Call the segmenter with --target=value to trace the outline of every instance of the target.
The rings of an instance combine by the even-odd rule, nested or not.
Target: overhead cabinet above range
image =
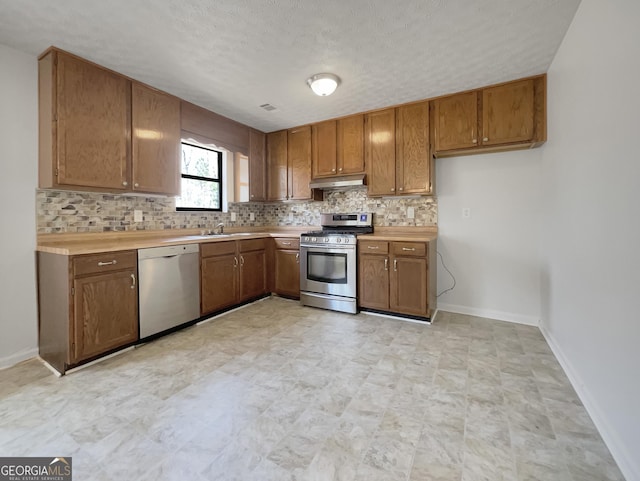
[[[39,59],[39,187],[45,188],[79,189],[118,192],[140,192],[173,195],[179,194],[180,104],[178,99],[57,49],[50,49]]]

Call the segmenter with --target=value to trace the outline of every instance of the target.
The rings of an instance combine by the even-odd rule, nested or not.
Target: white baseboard
[[[565,354],[550,332],[541,324],[539,327],[548,344],[565,372],[569,380],[583,404],[612,455],[621,471],[627,481],[640,481],[640,466],[637,456],[632,456],[609,423],[604,412],[591,394]]]
[[[7,368],[26,360],[32,358],[36,357],[38,354],[38,348],[31,348],[0,358],[0,369]]]
[[[438,302],[438,310],[481,317],[498,320],[539,327],[539,318],[535,316],[531,316],[520,314],[501,311],[477,308],[467,306],[463,306]]]

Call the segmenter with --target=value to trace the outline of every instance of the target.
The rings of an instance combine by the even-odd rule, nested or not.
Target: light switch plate
[[[141,210],[134,210],[134,222],[142,222],[143,220],[143,211]]]
[[[233,212],[230,214],[230,218],[231,222],[235,222],[236,220],[236,214],[237,213]]]
[[[409,219],[414,219],[415,215],[414,207],[407,207],[406,213],[406,217]]]
[[[251,212],[250,215],[250,221],[255,221],[255,213]]]

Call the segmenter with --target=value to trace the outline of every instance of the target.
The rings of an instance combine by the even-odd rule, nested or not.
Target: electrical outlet
[[[406,215],[407,219],[414,219],[415,215],[414,207],[408,207],[406,211]]]
[[[251,212],[250,215],[250,221],[255,221],[255,213]]]
[[[471,218],[471,209],[467,207],[462,209],[462,217],[467,219],[470,218]]]
[[[289,212],[289,216],[288,216],[290,221],[293,221],[294,220],[294,216],[293,212]]]
[[[235,222],[237,217],[235,212],[233,212],[230,214],[230,218],[231,222]]]
[[[142,222],[143,220],[143,211],[141,210],[134,210],[134,222]]]

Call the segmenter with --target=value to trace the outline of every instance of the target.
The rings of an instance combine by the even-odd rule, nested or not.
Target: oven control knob
[[[325,243],[329,242],[329,238],[327,237],[325,237],[324,240]]]
[[[317,238],[316,237],[312,237],[311,240],[313,242],[317,242]]]
[[[337,237],[339,238],[337,238],[337,243],[341,243],[342,242],[342,238]]]

